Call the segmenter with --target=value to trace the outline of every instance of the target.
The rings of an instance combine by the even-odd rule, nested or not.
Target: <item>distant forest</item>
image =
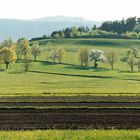
[[[106,21],[102,23],[100,27],[96,27],[96,25],[93,25],[92,29],[87,26],[75,27],[71,27],[63,29],[64,30],[53,31],[50,36],[48,36],[44,35],[43,37],[33,38],[32,40],[44,39],[49,38],[114,38],[131,39],[140,39],[140,18],[132,17],[129,18],[125,20],[123,18],[122,20],[110,21]]]

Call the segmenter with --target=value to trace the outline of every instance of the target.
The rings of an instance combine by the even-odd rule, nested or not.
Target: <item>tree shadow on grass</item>
[[[103,46],[107,47],[110,46],[118,47],[118,43],[117,42],[113,42],[112,40],[112,42],[108,40],[102,40],[104,41],[98,40],[89,40],[83,39],[85,40],[80,40],[74,43],[77,44],[87,45],[94,46],[92,45],[99,46]]]
[[[52,72],[48,72],[36,71],[30,71],[28,72],[37,73],[47,74],[54,75],[59,75],[64,76],[77,77],[81,77],[94,78],[102,78],[111,79],[114,77],[108,76],[103,76],[91,75],[87,75],[73,74],[59,73]]]
[[[130,73],[128,74],[132,73],[131,74],[135,73],[139,73],[136,71],[132,71],[134,72],[127,70],[125,71],[120,71],[117,73]]]
[[[98,72],[109,71],[111,69],[105,68],[101,68],[103,67],[98,68],[90,67],[84,67],[76,65],[72,66],[74,65],[68,65],[70,66],[65,66],[66,69],[70,69],[79,70],[93,70],[94,72]]]
[[[47,61],[38,60],[34,62],[38,62],[42,64],[43,65],[54,65],[54,63],[46,60]]]
[[[23,70],[16,70],[14,71],[8,72],[8,74],[21,74],[26,72]]]
[[[5,69],[0,68],[0,72],[6,71],[5,70]]]
[[[78,65],[67,63],[63,63],[65,62],[60,63],[56,62],[56,63],[49,61],[45,60],[47,61],[43,61],[39,60],[37,61],[35,61],[41,63],[43,65],[61,65],[72,66],[76,66]]]
[[[48,82],[39,82],[39,83],[47,85],[45,84],[52,84]]]
[[[99,72],[110,71],[110,69],[108,68],[98,67],[100,68],[93,68],[94,72]]]
[[[76,65],[69,65],[64,67],[67,69],[71,69],[78,70],[89,70],[93,68],[91,67],[84,67]]]

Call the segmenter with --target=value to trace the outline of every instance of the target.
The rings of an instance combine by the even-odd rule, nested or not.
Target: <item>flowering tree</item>
[[[89,57],[90,61],[94,63],[94,67],[97,68],[98,64],[98,61],[103,61],[105,59],[104,54],[105,53],[101,50],[98,50],[92,49],[89,54]]]

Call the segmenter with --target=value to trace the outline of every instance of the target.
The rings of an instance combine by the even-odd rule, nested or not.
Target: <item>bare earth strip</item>
[[[89,128],[97,129],[101,128],[108,129],[135,129],[140,128],[140,97],[138,96],[80,96],[43,96],[45,97],[39,96],[34,97],[28,96],[20,96],[14,97],[0,97],[0,130],[10,130],[29,129],[33,130],[34,129],[91,129]],[[42,108],[35,108],[40,107]]]
[[[76,129],[80,128],[84,129],[91,128],[97,128],[95,129],[102,128],[110,128],[129,129],[133,129],[140,128],[140,110],[138,109],[79,109],[72,108],[70,109],[0,109],[0,129],[7,129],[5,130],[13,129],[11,130],[20,129]]]

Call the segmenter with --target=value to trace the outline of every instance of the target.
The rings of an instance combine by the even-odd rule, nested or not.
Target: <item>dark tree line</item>
[[[133,31],[134,27],[139,24],[140,24],[140,18],[132,17],[129,18],[125,20],[124,19],[119,21],[118,20],[114,21],[107,21],[103,23],[102,24],[100,28],[102,30],[115,32],[119,34],[124,33],[128,31],[131,32],[129,31]]]

